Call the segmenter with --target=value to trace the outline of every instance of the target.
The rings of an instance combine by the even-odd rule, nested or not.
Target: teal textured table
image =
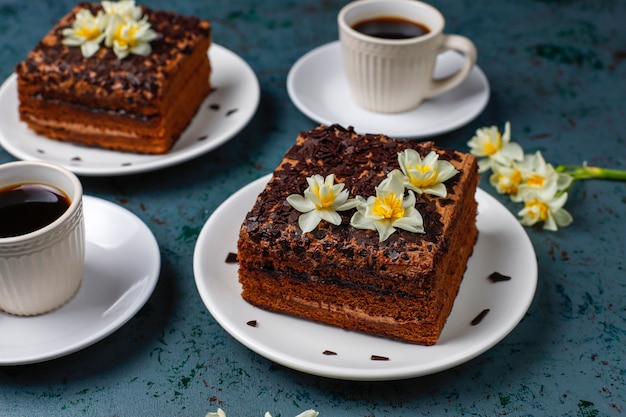
[[[344,1],[246,0],[235,1],[153,0],[147,6],[201,16],[213,21],[214,41],[241,56],[257,74],[261,89],[260,107],[248,125],[228,142],[198,158],[160,170],[123,176],[81,177],[86,194],[114,202],[135,214],[146,223],[159,242],[162,261],[160,278],[153,294],[136,316],[104,340],[70,355],[40,363],[0,367],[0,416],[201,416],[220,407],[230,416],[261,416],[266,412],[287,417],[313,407],[323,416],[497,416],[605,416],[626,413],[626,339],[626,183],[594,180],[575,183],[567,208],[575,219],[572,225],[555,233],[533,228],[526,229],[535,248],[539,270],[537,293],[524,319],[502,342],[478,357],[444,372],[407,380],[384,382],[348,382],[309,375],[277,365],[244,347],[219,326],[202,303],[194,282],[192,259],[197,236],[210,215],[228,197],[248,183],[272,171],[299,132],[317,126],[291,103],[285,86],[289,68],[307,51],[337,39],[336,16]],[[490,82],[491,96],[485,111],[467,125],[433,138],[441,146],[467,151],[467,143],[477,128],[511,122],[513,138],[529,152],[540,150],[552,164],[583,163],[626,170],[626,33],[623,27],[626,3],[613,0],[522,0],[518,2],[433,0],[447,18],[447,32],[465,35],[476,43],[479,53],[478,63]],[[0,0],[0,79],[11,76],[13,67],[75,3],[67,0],[42,1]],[[485,175],[480,186],[515,213],[519,207],[496,193]],[[0,163],[15,159],[0,149]]]

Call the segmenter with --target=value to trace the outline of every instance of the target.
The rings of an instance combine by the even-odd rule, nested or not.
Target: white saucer
[[[19,120],[17,89],[17,74],[12,74],[0,88],[0,133],[0,145],[16,158],[24,160],[43,160],[57,163],[77,174],[93,176],[118,175],[150,171],[181,163],[214,149],[234,137],[249,121],[256,112],[260,98],[260,87],[255,74],[245,61],[226,48],[213,44],[208,51],[212,66],[211,81],[214,89],[204,101],[193,120],[170,151],[163,155],[141,155],[84,147],[45,138],[36,134]]]
[[[476,65],[466,80],[455,88],[423,103],[415,109],[404,113],[390,114],[375,113],[361,108],[352,101],[342,66],[339,41],[335,41],[312,50],[300,58],[292,67],[287,77],[287,88],[289,96],[298,109],[310,118],[322,124],[328,125],[337,123],[345,127],[353,126],[358,133],[382,133],[392,137],[403,138],[424,138],[444,133],[465,125],[479,115],[488,103],[490,92],[488,79]],[[463,59],[457,52],[446,52],[438,57],[435,72],[435,78],[443,77],[453,72],[462,65]]]
[[[149,228],[136,216],[118,205],[94,197],[84,196],[84,211],[86,235],[86,259],[83,283],[76,296],[65,305],[51,313],[30,317],[19,317],[0,312],[0,365],[13,365],[40,362],[69,354],[91,345],[111,334],[134,316],[150,297],[156,285],[160,271],[160,254],[157,242]]]
[[[230,251],[235,254],[240,224],[269,179],[267,175],[241,189],[222,204],[207,221],[198,237],[194,253],[194,271],[197,288],[206,307],[216,320],[231,336],[250,349],[268,359],[287,367],[311,374],[340,379],[355,380],[387,380],[408,378],[430,374],[456,366],[481,354],[496,344],[514,329],[527,311],[534,296],[537,280],[537,264],[534,249],[526,233],[515,217],[499,202],[482,190],[477,190],[476,197],[479,203],[478,226],[480,233],[452,311],[438,343],[428,347],[403,343],[344,330],[280,314],[272,313],[253,307],[242,299],[236,264],[224,262]],[[487,278],[493,271],[512,277],[509,281],[493,283]],[[470,322],[484,310],[489,309],[489,313],[475,326]],[[385,361],[371,360],[372,354],[389,358]],[[323,351],[332,351],[337,355],[325,355]],[[251,321],[256,321],[256,326],[247,325]]]

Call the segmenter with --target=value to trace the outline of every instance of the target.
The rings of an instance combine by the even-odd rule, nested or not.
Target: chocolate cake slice
[[[88,9],[94,16],[103,9],[99,3],[80,3],[56,24],[52,29],[16,67],[20,118],[35,132],[49,138],[109,149],[150,154],[161,154],[168,151],[188,125],[211,88],[210,81],[211,66],[207,53],[211,43],[211,23],[192,16],[182,16],[172,12],[156,11],[143,7],[141,11],[158,37],[150,42],[152,51],[148,56],[129,55],[121,60],[111,48],[102,47],[91,57],[84,57],[80,47],[63,45],[63,30],[71,27],[80,9]]]
[[[417,344],[430,345],[436,343],[450,313],[478,233],[476,226],[477,205],[475,194],[478,181],[477,161],[474,156],[452,150],[439,149],[431,142],[404,141],[373,134],[359,135],[352,129],[334,125],[300,133],[294,146],[288,151],[242,224],[238,244],[239,280],[243,288],[242,297],[251,304],[267,310],[283,313],[343,328]],[[459,173],[446,181],[447,195],[443,197],[417,193],[415,206],[423,218],[424,234],[398,229],[382,242],[376,230],[357,229],[349,223],[355,209],[339,212],[343,221],[337,225],[323,221],[312,231],[303,233],[297,220],[301,214],[286,201],[289,195],[302,193],[307,186],[307,177],[317,174],[323,176],[334,174],[336,182],[342,183],[351,196],[369,196],[390,172],[398,168],[398,153],[413,148],[423,157],[434,150],[441,160],[449,161]]]

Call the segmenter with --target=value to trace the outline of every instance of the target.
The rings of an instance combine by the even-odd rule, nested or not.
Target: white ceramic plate
[[[340,43],[336,41],[314,49],[303,56],[295,63],[288,74],[287,83],[288,94],[298,109],[311,119],[326,125],[337,123],[345,127],[352,126],[359,133],[383,133],[391,137],[404,138],[424,138],[444,133],[465,125],[479,115],[488,103],[490,92],[489,84],[486,77],[479,67],[475,66],[466,80],[456,87],[434,98],[424,102],[414,110],[393,114],[376,113],[361,108],[352,101],[341,61]],[[439,78],[450,74],[462,65],[464,59],[456,52],[447,52],[438,56],[434,77]]]
[[[84,147],[45,138],[36,134],[19,120],[17,89],[17,77],[14,73],[5,81],[0,89],[0,145],[16,158],[24,160],[43,160],[53,162],[63,166],[77,174],[93,176],[118,175],[150,171],[181,163],[201,155],[216,148],[230,139],[243,129],[255,113],[259,103],[260,95],[259,84],[255,74],[245,61],[226,48],[213,44],[208,51],[213,68],[211,79],[214,90],[207,97],[190,124],[169,152],[162,155],[143,155]]]
[[[111,334],[134,316],[150,297],[156,285],[160,271],[160,254],[157,242],[149,228],[136,216],[118,205],[94,197],[84,196],[84,211],[86,235],[86,258],[83,282],[76,296],[65,305],[51,313],[30,317],[19,317],[0,312],[0,365],[13,365],[39,362],[60,357],[74,352],[93,344]]]
[[[442,371],[472,359],[495,345],[514,329],[526,312],[534,296],[537,279],[537,264],[533,247],[526,233],[512,214],[495,199],[479,189],[476,194],[479,205],[478,225],[479,237],[451,314],[438,343],[433,346],[412,345],[344,330],[280,314],[272,313],[253,307],[241,298],[236,264],[224,262],[229,252],[235,253],[240,224],[270,177],[265,176],[241,189],[222,204],[207,221],[200,233],[194,252],[194,271],[197,288],[206,307],[223,328],[242,344],[270,360],[299,371],[332,378],[354,380],[388,380],[415,377]],[[509,281],[494,283],[487,278],[493,271],[512,277]],[[490,312],[476,325],[469,324],[486,308]],[[387,357],[385,361],[371,360],[372,355]],[[338,353],[335,355],[323,355],[326,350]],[[256,319],[256,328],[246,324]]]

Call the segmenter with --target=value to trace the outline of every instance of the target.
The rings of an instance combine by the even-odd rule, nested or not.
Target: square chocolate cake
[[[476,158],[469,154],[438,148],[433,143],[391,139],[383,135],[356,134],[353,129],[334,125],[300,133],[294,146],[288,150],[241,226],[238,244],[239,279],[243,289],[242,297],[251,304],[270,311],[283,313],[347,329],[418,344],[431,345],[437,342],[452,308],[477,237],[475,193],[479,178]],[[398,161],[410,154],[422,162],[447,164],[450,174],[434,194],[403,187],[399,192],[384,192],[383,187],[394,191],[402,177],[400,169],[414,169]],[[307,197],[315,202],[317,209],[324,210],[322,202],[329,193],[320,192],[330,175],[338,187],[335,196],[345,193],[335,215],[323,215],[312,224],[309,217],[302,218]],[[393,229],[385,228],[385,216],[401,218]],[[376,218],[384,226],[374,228],[367,218]],[[399,203],[393,206],[392,197]]]
[[[134,45],[139,54],[130,53],[126,56],[119,56],[113,46],[105,47],[104,33],[95,32],[96,19],[106,19],[108,14],[100,3],[80,3],[54,26],[51,30],[15,68],[18,78],[19,113],[21,120],[37,133],[52,139],[115,150],[152,154],[161,154],[169,151],[184,130],[211,89],[210,79],[211,67],[207,52],[211,42],[211,23],[192,16],[182,16],[173,12],[157,11],[128,2],[125,6],[143,17],[135,22],[130,22],[127,30],[128,42],[133,41],[132,34],[148,25],[152,35],[141,49]],[[86,57],[82,46],[68,44],[68,31],[77,39],[87,41],[98,35],[91,45],[97,48],[94,54]],[[118,40],[120,33],[112,33],[111,43],[119,49],[124,40]],[[121,7],[112,2],[108,2],[110,7]]]

